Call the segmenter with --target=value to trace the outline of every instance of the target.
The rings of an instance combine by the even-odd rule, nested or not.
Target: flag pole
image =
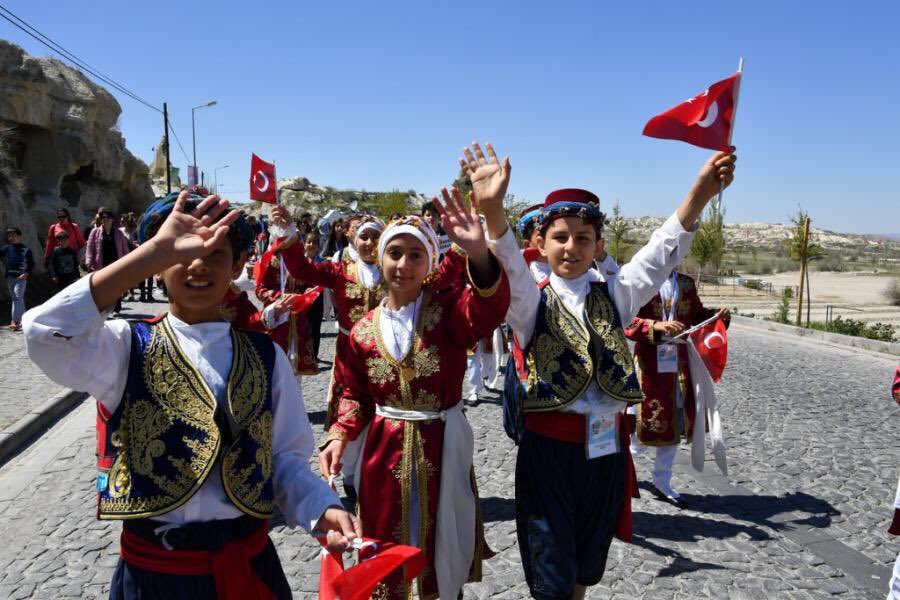
[[[731,126],[729,131],[728,144],[729,150],[732,144],[732,140],[738,107],[741,81],[742,77],[744,62],[743,56],[739,59],[738,76],[734,92],[734,104],[732,113]],[[720,182],[720,186],[718,194],[714,203],[714,207],[717,213],[720,208],[724,190],[724,182]]]

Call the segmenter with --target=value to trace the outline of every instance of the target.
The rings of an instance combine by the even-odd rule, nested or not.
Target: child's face
[[[422,217],[434,231],[437,231],[440,224],[440,219],[438,213],[434,211],[429,210],[424,213]]]
[[[376,260],[376,253],[379,236],[377,232],[370,230],[366,230],[356,236],[355,241],[355,247],[360,256],[363,261],[369,264],[374,264]]]
[[[68,236],[59,236],[55,238],[56,242],[56,247],[61,248],[67,247],[69,239]]]
[[[543,236],[539,235],[537,239],[537,247],[550,265],[552,272],[561,277],[570,279],[578,277],[586,272],[591,266],[595,256],[598,252],[598,237],[594,225],[585,223],[578,217],[562,217],[554,220],[549,226]]]
[[[204,257],[196,259],[188,263],[178,263],[164,270],[160,275],[166,286],[169,298],[170,310],[175,316],[188,323],[193,323],[220,320],[220,305],[232,280],[240,275],[241,260],[235,261],[230,243],[226,236],[212,253]]]
[[[418,294],[429,271],[428,256],[425,248],[419,240],[408,234],[401,234],[393,238],[386,246],[382,260],[382,266],[384,278],[389,290],[395,292],[406,295],[412,293]]]
[[[307,234],[304,240],[304,251],[307,258],[312,258],[316,256],[319,250],[319,239],[316,235]]]
[[[13,232],[11,232],[7,234],[7,243],[14,244],[16,244],[21,242],[22,236]]]

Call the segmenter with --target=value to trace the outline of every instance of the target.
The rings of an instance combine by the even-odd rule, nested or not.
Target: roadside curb
[[[732,322],[749,328],[786,334],[814,341],[820,341],[838,345],[856,348],[878,353],[900,357],[900,343],[894,342],[887,342],[835,333],[802,328],[791,325],[737,315],[731,315]]]
[[[87,397],[88,393],[69,390],[61,393],[51,398],[5,429],[0,434],[0,465],[4,464],[12,456],[25,447],[34,436],[49,426],[57,418],[75,407]]]

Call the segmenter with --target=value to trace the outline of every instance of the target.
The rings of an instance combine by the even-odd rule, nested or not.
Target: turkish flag
[[[681,140],[700,147],[729,152],[730,136],[734,120],[734,114],[740,82],[740,71],[726,79],[713,84],[704,92],[652,118],[645,126],[643,134],[650,137]]]
[[[714,382],[719,383],[727,361],[727,333],[723,320],[719,318],[691,333],[690,336],[698,353],[702,359]]]
[[[277,203],[277,183],[275,173],[275,165],[264,161],[254,154],[252,154],[250,184],[250,199],[275,204]]]
[[[404,566],[403,573],[404,579],[407,583],[413,581],[422,571],[426,564],[424,553],[416,547],[364,539],[364,545],[359,551],[359,564],[344,570],[343,559],[340,554],[330,554],[323,549],[320,575],[319,600],[366,600],[370,598],[378,584],[398,569]],[[324,539],[319,539],[320,543],[324,544]]]

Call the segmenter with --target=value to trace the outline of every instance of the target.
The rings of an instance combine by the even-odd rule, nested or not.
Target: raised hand
[[[231,211],[218,221],[215,220],[228,208],[228,202],[215,195],[207,196],[191,213],[185,212],[189,192],[183,190],[178,198],[172,211],[163,223],[158,232],[149,242],[167,254],[170,264],[189,261],[212,253],[226,237],[230,226],[239,216],[238,211]]]
[[[450,239],[464,250],[470,258],[477,259],[486,257],[488,251],[484,235],[484,231],[478,211],[479,203],[477,194],[473,191],[471,198],[471,208],[467,209],[464,201],[455,187],[450,192],[442,186],[441,191],[443,203],[437,201],[437,198],[433,198],[433,202],[441,216],[441,224]]]
[[[737,159],[733,146],[731,153],[717,152],[706,161],[701,169],[695,182],[693,191],[702,199],[707,201],[713,198],[719,191],[721,186],[728,187],[732,182],[734,178],[735,163]]]
[[[284,228],[287,228],[291,221],[290,213],[285,205],[277,204],[271,208],[271,220],[274,225]]]
[[[491,143],[486,143],[487,157],[477,142],[473,142],[471,148],[463,148],[465,158],[459,158],[459,163],[464,173],[466,173],[471,181],[474,193],[478,197],[482,210],[486,213],[502,209],[502,202],[506,194],[510,179],[511,167],[508,156],[499,161]]]

